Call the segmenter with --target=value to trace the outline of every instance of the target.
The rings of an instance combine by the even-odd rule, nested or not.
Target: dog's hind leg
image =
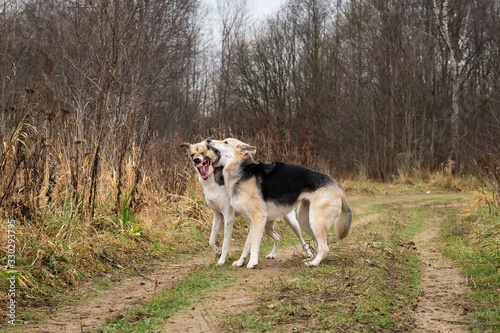
[[[305,231],[305,232],[315,240],[315,236],[313,231],[311,228],[309,216],[310,210],[310,201],[308,200],[303,200],[299,202],[297,210],[297,217],[301,230]],[[305,259],[303,260],[305,261],[309,261],[313,259],[315,257],[316,253],[310,251],[312,255]]]
[[[314,196],[311,200],[311,205],[309,215],[310,226],[311,226],[317,246],[317,253],[314,259],[305,264],[309,266],[317,266],[327,255],[329,251],[328,242],[327,244],[328,231],[333,223],[341,212],[342,204],[341,199],[336,197],[322,191],[314,194]]]
[[[314,259],[305,262],[306,265],[311,266],[316,266],[324,259],[329,251],[329,248],[327,242],[327,234],[328,230],[325,224],[320,222],[322,218],[327,218],[326,216],[322,216],[321,212],[322,211],[318,212],[313,209],[310,209],[310,214],[309,216],[311,228],[314,234],[314,239],[316,243],[316,247],[317,251]]]
[[[291,228],[297,236],[299,239],[306,254],[308,258],[312,258],[313,254],[310,249],[309,246],[304,240],[301,233],[301,229],[299,223],[296,218],[294,210],[292,210],[284,217],[283,218],[285,221]]]
[[[222,252],[217,265],[221,265],[224,264],[229,252],[233,228],[234,221],[235,217],[235,213],[233,209],[229,206],[230,207],[226,207],[224,214],[224,237],[222,247]]]
[[[274,245],[272,251],[265,257],[268,259],[275,259],[277,255],[278,247],[280,242],[280,238],[279,234],[275,231],[274,226],[275,221],[273,220],[268,220],[266,223],[265,230],[267,235],[268,234],[274,241]]]
[[[217,247],[215,242],[216,238],[221,226],[223,218],[223,215],[218,211],[214,209],[212,209],[213,215],[213,220],[211,234],[209,240],[209,245],[213,252],[218,258],[221,254]]]

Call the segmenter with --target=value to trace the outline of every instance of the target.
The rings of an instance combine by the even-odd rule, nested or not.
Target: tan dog
[[[189,155],[199,176],[199,180],[203,187],[206,201],[213,213],[213,222],[212,229],[209,241],[209,245],[216,256],[220,255],[217,265],[223,265],[228,255],[235,216],[235,212],[230,203],[230,197],[226,189],[221,167],[217,168],[213,165],[218,161],[219,157],[214,150],[209,148],[205,139],[204,141],[194,144],[184,143],[180,146],[189,148]],[[296,234],[301,242],[304,249],[308,257],[312,257],[312,253],[302,237],[299,224],[295,217],[294,211],[290,210],[283,218]],[[276,258],[280,238],[274,229],[274,220],[270,220],[265,222],[265,231],[274,241],[274,245],[273,249],[267,258],[272,259]],[[222,254],[218,249],[215,242],[218,233],[222,223],[224,219],[224,237],[222,245]]]
[[[349,232],[351,221],[351,212],[345,195],[336,181],[331,177],[312,169],[303,166],[278,162],[266,163],[256,163],[251,156],[256,152],[256,148],[236,139],[231,138],[221,141],[207,139],[208,145],[218,151],[219,159],[213,163],[215,167],[224,166],[223,173],[225,185],[230,196],[231,206],[250,220],[250,233],[241,257],[235,264],[239,266],[243,265],[249,253],[251,257],[246,267],[253,268],[258,264],[258,255],[261,239],[266,225],[266,221],[280,218],[298,206],[298,220],[301,228],[307,232],[315,241],[317,245],[317,253],[313,260],[306,261],[306,265],[316,266],[324,259],[328,252],[327,235],[329,229],[334,223],[337,239],[343,239]]]

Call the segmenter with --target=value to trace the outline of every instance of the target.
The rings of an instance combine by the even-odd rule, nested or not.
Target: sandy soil
[[[416,332],[468,332],[461,327],[466,310],[466,301],[463,296],[466,286],[465,276],[461,275],[458,269],[450,264],[439,250],[446,245],[431,240],[438,236],[439,228],[439,221],[432,221],[415,239],[415,243],[422,261],[422,270],[420,300],[416,310],[415,316]]]

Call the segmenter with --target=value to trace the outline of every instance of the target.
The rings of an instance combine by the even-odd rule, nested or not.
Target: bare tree
[[[229,124],[235,123],[237,114],[237,110],[234,104],[233,93],[234,74],[235,52],[239,41],[243,39],[248,19],[248,6],[246,0],[231,0],[229,1],[217,0],[217,10],[220,17],[220,50],[217,69],[215,76],[215,87],[216,91],[214,95],[216,111],[219,115],[219,119],[224,121]]]
[[[23,129],[21,133],[29,133],[31,143],[37,145],[36,154],[25,154],[27,163],[18,165],[14,179],[20,178],[19,169],[30,168],[26,175],[41,175],[35,179],[21,178],[29,184],[38,184],[57,162],[64,170],[64,180],[73,195],[73,200],[92,217],[104,170],[116,184],[116,207],[118,211],[125,196],[132,203],[137,192],[144,160],[153,131],[160,132],[162,136],[172,136],[177,122],[188,124],[199,111],[191,106],[195,102],[197,85],[191,83],[196,79],[197,35],[199,31],[196,24],[197,2],[180,0],[129,1],[57,1],[4,3],[0,26],[6,37],[0,40],[0,46],[7,51],[1,54],[0,68],[2,84],[0,98],[1,140],[7,142],[7,134],[14,134],[19,126]],[[33,197],[39,197],[40,185],[25,187],[24,194],[33,191]],[[125,183],[125,164],[133,166],[133,176]],[[37,131],[23,130],[31,127]],[[23,127],[26,122],[30,127]]]
[[[448,168],[453,171],[457,156],[459,136],[460,95],[461,90],[461,86],[466,78],[465,73],[465,62],[464,55],[468,46],[468,28],[470,13],[470,5],[468,7],[464,25],[458,41],[454,47],[448,28],[450,23],[448,7],[448,0],[443,0],[441,6],[441,10],[439,11],[435,0],[433,0],[433,8],[435,20],[441,36],[446,46],[448,51],[449,71],[452,82],[451,105],[451,109],[450,126],[451,130],[450,137],[450,147],[447,162]]]

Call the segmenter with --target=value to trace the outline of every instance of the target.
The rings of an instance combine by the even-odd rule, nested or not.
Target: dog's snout
[[[197,157],[192,160],[196,163],[201,163],[203,160],[201,157]]]

